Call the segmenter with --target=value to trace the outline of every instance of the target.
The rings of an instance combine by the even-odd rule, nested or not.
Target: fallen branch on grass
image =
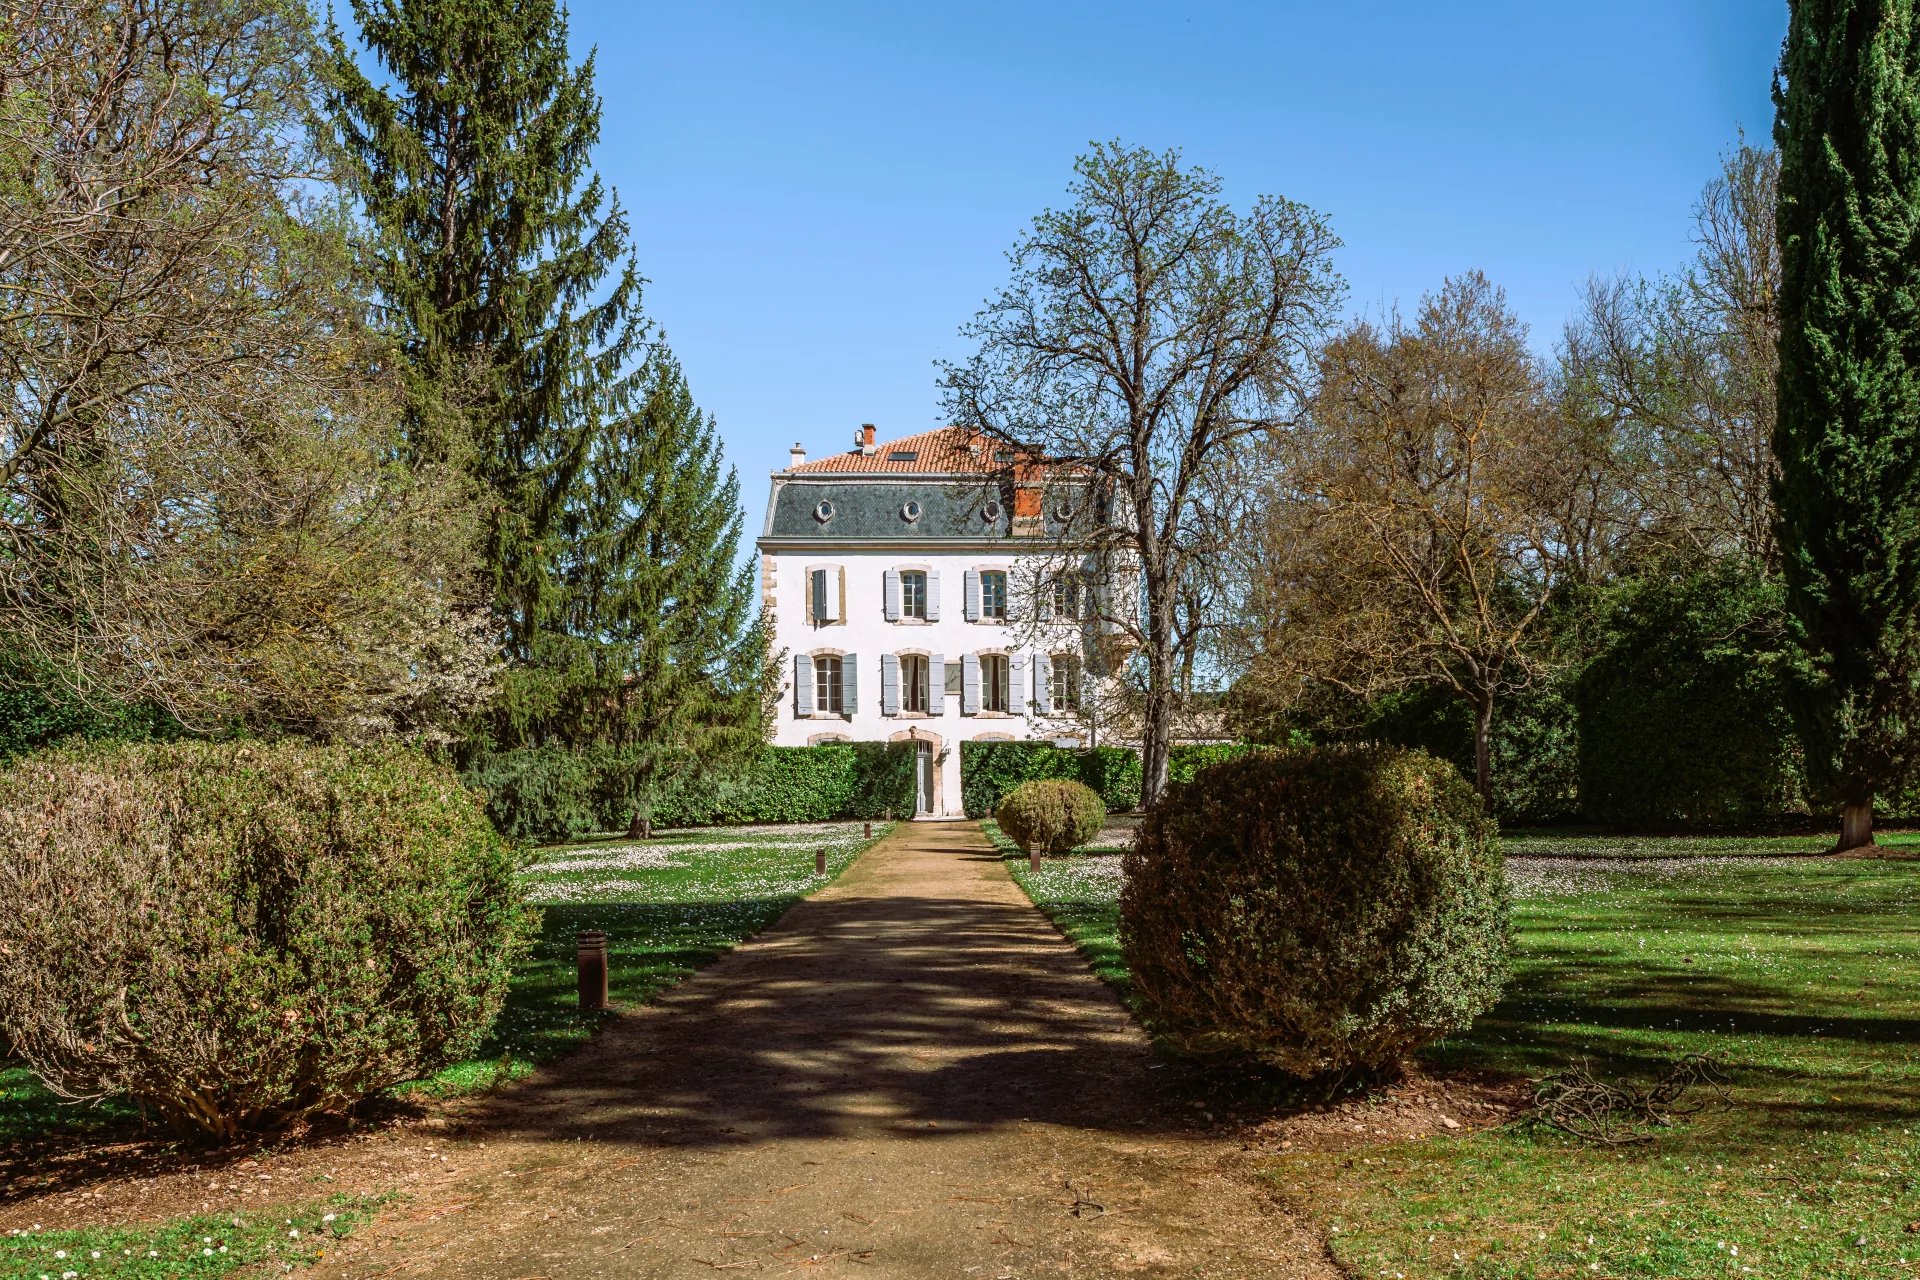
[[[1678,1118],[1697,1113],[1713,1103],[1732,1104],[1728,1078],[1721,1063],[1709,1055],[1689,1054],[1677,1060],[1649,1087],[1597,1078],[1584,1063],[1542,1080],[1536,1090],[1533,1115],[1539,1122],[1587,1142],[1608,1145],[1623,1145],[1648,1141],[1656,1130],[1671,1127]]]

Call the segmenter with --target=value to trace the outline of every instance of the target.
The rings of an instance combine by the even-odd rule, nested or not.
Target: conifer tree
[[[364,73],[339,29],[332,30],[332,109],[341,159],[373,230],[373,268],[378,289],[409,360],[411,447],[425,457],[464,457],[488,493],[487,565],[510,659],[524,666],[540,656],[541,637],[559,612],[556,527],[603,422],[628,413],[648,338],[624,212],[589,166],[601,119],[592,58],[570,65],[565,16],[552,0],[497,4],[476,0],[352,0],[361,42],[390,83],[378,85]],[[522,735],[539,733],[523,713],[509,721]]]
[[[1915,0],[1794,0],[1776,88],[1776,136],[1781,162],[1778,222],[1783,264],[1778,415],[1776,430],[1778,532],[1789,598],[1816,679],[1799,713],[1810,779],[1841,807],[1840,849],[1871,843],[1872,802],[1910,774],[1915,756],[1914,716],[1920,713],[1920,283],[1920,20]]]
[[[723,465],[712,419],[697,410],[678,364],[662,350],[647,367],[642,398],[634,413],[614,424],[591,448],[582,473],[584,483],[564,514],[566,629],[574,672],[564,720],[586,739],[615,748],[610,790],[628,806],[635,838],[645,834],[662,790],[738,758],[762,742],[761,687],[765,638],[752,616],[753,570],[733,565],[742,526],[736,475]]]

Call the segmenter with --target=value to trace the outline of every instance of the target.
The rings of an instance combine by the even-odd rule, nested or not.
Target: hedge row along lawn
[[[610,955],[610,996],[616,1004],[642,1004],[772,923],[793,904],[841,873],[868,844],[860,822],[792,826],[711,828],[661,833],[649,842],[605,840],[545,849],[527,875],[532,899],[543,908],[543,928],[532,952],[516,971],[502,1015],[476,1055],[402,1091],[438,1097],[480,1091],[516,1078],[586,1042],[605,1015],[581,1013],[577,1008],[576,933],[584,928],[607,931]],[[110,1103],[101,1109],[59,1106],[22,1067],[0,1070],[0,1143],[61,1130],[74,1131],[131,1118],[131,1108]],[[827,877],[814,875],[814,853],[828,850]],[[891,828],[875,823],[875,840]]]
[[[1278,1190],[1319,1224],[1339,1261],[1360,1277],[1533,1277],[1920,1276],[1920,862],[1799,860],[1767,856],[1820,849],[1822,839],[1689,838],[1692,861],[1672,860],[1673,841],[1526,834],[1508,843],[1515,892],[1516,970],[1505,1000],[1470,1031],[1429,1051],[1434,1066],[1486,1069],[1537,1077],[1582,1061],[1598,1076],[1646,1081],[1683,1053],[1718,1054],[1732,1075],[1732,1106],[1708,1110],[1634,1147],[1592,1147],[1523,1122],[1468,1137],[1281,1156],[1268,1170]],[[1015,878],[1110,980],[1125,983],[1115,932],[1120,859],[1109,852],[1047,860],[1036,877],[1014,861]],[[1609,860],[1548,861],[1604,851]]]
[[[0,1236],[0,1280],[92,1280],[97,1277],[125,1280],[211,1280],[251,1266],[256,1273],[269,1264],[277,1271],[320,1261],[335,1241],[343,1239],[368,1220],[378,1201],[365,1198],[337,1197],[290,1213],[286,1210],[238,1216],[203,1215],[157,1226],[48,1231],[24,1230]]]

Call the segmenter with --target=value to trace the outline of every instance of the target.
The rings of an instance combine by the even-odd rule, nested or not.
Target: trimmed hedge
[[[1176,783],[1190,782],[1199,770],[1210,765],[1237,758],[1262,748],[1252,743],[1229,742],[1219,743],[1176,745],[1170,749],[1169,780]]]
[[[1044,779],[1023,783],[1004,796],[995,811],[995,820],[1003,832],[1027,853],[1064,854],[1091,841],[1103,828],[1108,814],[1097,793],[1082,783],[1064,779]]]
[[[94,704],[78,700],[54,671],[25,656],[0,649],[0,762],[69,738],[110,741],[168,741],[182,736],[180,724],[154,704],[103,700]]]
[[[1578,738],[1574,708],[1565,691],[1566,680],[1558,676],[1505,696],[1496,703],[1492,739],[1492,810],[1503,822],[1550,823],[1573,819],[1578,811]],[[1355,729],[1323,732],[1322,737],[1335,742],[1376,742],[1424,751],[1449,762],[1469,777],[1474,769],[1473,719],[1470,707],[1454,691],[1438,686],[1422,686],[1383,694],[1364,709],[1364,721]]]
[[[1800,749],[1787,708],[1803,675],[1789,633],[1781,583],[1744,566],[1730,563],[1698,571],[1644,574],[1614,591],[1601,617],[1604,645],[1578,679],[1573,700],[1578,712],[1580,793],[1582,813],[1590,820],[1633,827],[1736,828],[1762,824],[1807,807]],[[1882,809],[1903,807],[1895,798]]]
[[[471,1055],[499,1013],[512,969],[538,922],[515,881],[519,861],[448,767],[401,748],[322,748],[296,744],[78,745],[30,755],[0,772],[0,978],[0,1029],[33,1071],[60,1097],[128,1096],[174,1129],[221,1141],[284,1126],[316,1111],[342,1112],[373,1093]]]
[[[966,816],[979,818],[991,816],[1002,797],[1023,782],[1045,779],[1063,779],[1081,782],[1096,792],[1110,813],[1138,809],[1143,778],[1138,754],[1128,749],[1112,747],[1068,749],[1041,742],[1014,741],[1010,742],[965,742],[961,744],[962,799]]]
[[[740,767],[673,785],[654,801],[651,820],[656,827],[807,822],[911,816],[915,800],[915,747],[910,743],[867,743],[765,748]],[[487,813],[509,839],[538,842],[565,841],[599,831],[625,829],[632,811],[631,790],[620,754],[610,749],[544,747],[498,752],[470,766],[466,781],[487,795]]]
[[[1184,1053],[1249,1055],[1303,1078],[1375,1069],[1468,1024],[1496,1001],[1506,976],[1510,945],[1507,892],[1494,827],[1470,785],[1453,766],[1424,752],[1382,746],[1340,746],[1250,754],[1208,766],[1189,783],[1176,784],[1143,822],[1138,842],[1125,858],[1119,937],[1147,1025],[1168,1045]]]

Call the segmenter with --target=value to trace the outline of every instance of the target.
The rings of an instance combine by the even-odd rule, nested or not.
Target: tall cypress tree
[[[644,834],[662,790],[737,758],[762,742],[762,672],[765,638],[752,616],[753,570],[733,564],[742,526],[736,475],[724,465],[712,420],[696,408],[677,362],[661,350],[649,364],[637,410],[612,424],[588,455],[580,491],[564,513],[567,642],[577,676],[571,683],[563,719],[582,740],[612,745],[615,764],[608,790],[628,804],[634,836]]]
[[[341,158],[372,227],[376,284],[405,350],[410,376],[409,417],[414,449],[428,456],[463,456],[486,491],[489,518],[487,558],[510,660],[532,663],[559,610],[557,523],[604,422],[629,412],[648,336],[624,213],[589,165],[601,122],[592,58],[570,65],[565,16],[552,0],[352,0],[362,43],[390,83],[374,84],[337,28],[332,31],[332,108]]]
[[[1778,417],[1776,432],[1778,530],[1789,597],[1816,678],[1799,714],[1811,778],[1841,808],[1841,849],[1870,843],[1873,798],[1905,780],[1914,765],[1920,678],[1920,25],[1915,0],[1794,0],[1775,91],[1781,171],[1778,222],[1783,264]]]

